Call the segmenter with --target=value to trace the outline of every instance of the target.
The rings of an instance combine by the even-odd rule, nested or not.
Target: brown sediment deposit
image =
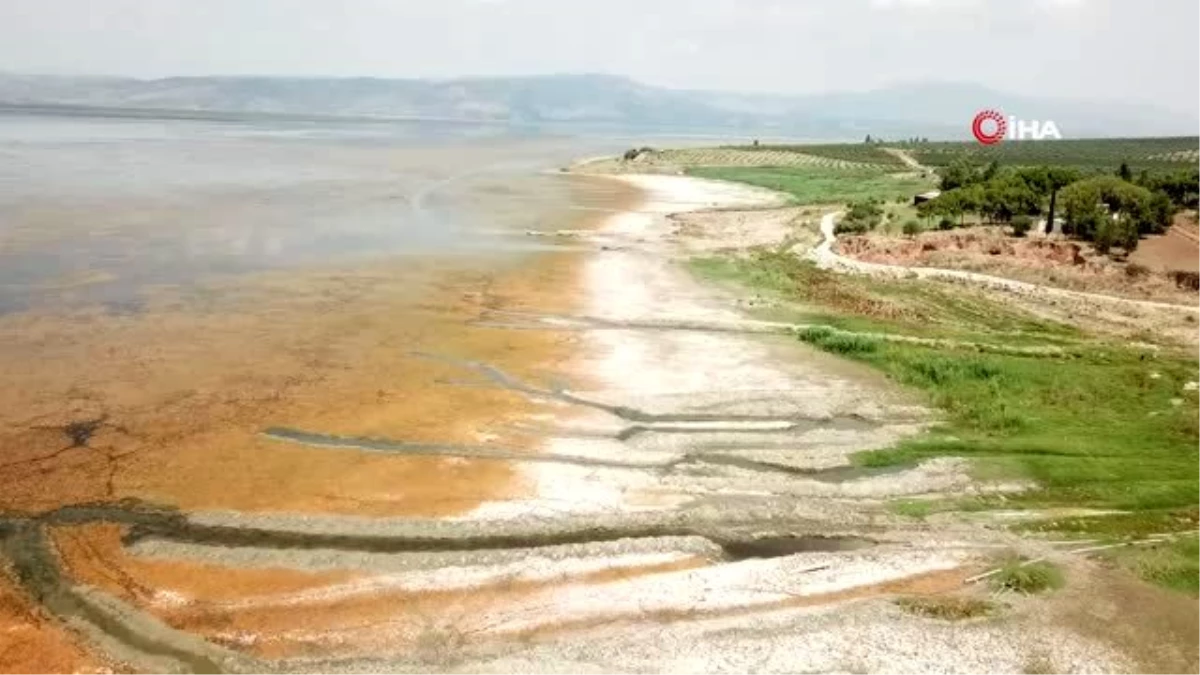
[[[260,569],[240,569],[189,562],[148,559],[130,555],[122,544],[122,527],[112,524],[90,524],[56,528],[52,533],[53,541],[66,571],[76,582],[101,589],[125,600],[141,604],[159,604],[169,607],[199,598],[213,602],[237,600],[251,594],[290,593],[336,583],[343,583],[362,576],[349,571],[309,572],[282,568]]]
[[[1147,237],[1126,261],[1098,253],[1086,242],[1037,237],[1019,238],[1009,236],[999,227],[978,227],[946,232],[926,232],[914,237],[846,236],[838,238],[838,252],[853,259],[882,264],[956,269],[989,274],[1025,282],[1071,290],[1107,294],[1135,299],[1195,305],[1195,291],[1179,284],[1170,272],[1175,269],[1194,270],[1197,258],[1196,242],[1180,234],[1182,225],[1177,224],[1167,234]]]
[[[349,598],[319,597],[298,606],[309,615],[303,622],[296,622],[297,606],[287,602],[286,596],[280,603],[265,602],[249,607],[210,605],[201,602],[170,611],[169,621],[180,628],[218,642],[234,640],[260,658],[282,658],[315,649],[324,659],[368,653],[402,655],[420,647],[420,642],[431,629],[458,634],[461,640],[498,637],[489,631],[488,618],[536,593],[571,584],[599,584],[699,567],[708,562],[697,557],[677,561],[563,576],[538,582],[506,579],[455,590],[397,591],[384,590]]]
[[[1164,234],[1147,236],[1139,244],[1137,248],[1129,257],[1130,262],[1138,264],[1156,272],[1162,271],[1171,272],[1175,271],[1196,273],[1200,271],[1200,233],[1197,226],[1195,211],[1177,214],[1171,227]]]
[[[66,321],[15,318],[7,327],[4,370],[12,387],[6,390],[2,509],[31,511],[67,504],[132,497],[182,508],[313,510],[318,512],[439,514],[468,509],[486,484],[502,495],[509,482],[503,466],[450,465],[438,459],[358,456],[351,453],[319,452],[262,439],[261,430],[277,425],[423,440],[471,441],[482,427],[502,428],[504,420],[527,404],[505,392],[437,386],[437,379],[450,375],[446,368],[407,354],[411,349],[478,350],[480,358],[515,359],[551,348],[535,335],[506,336],[492,343],[482,331],[455,331],[480,305],[431,292],[421,300],[438,304],[436,311],[413,306],[414,295],[401,276],[323,279],[314,290],[289,283],[245,313],[233,310],[199,313],[157,308],[136,316],[102,314]],[[72,443],[62,429],[81,420],[104,420],[86,443]],[[339,300],[311,301],[330,292],[328,284],[342,291]],[[513,349],[512,342],[521,340],[527,349]]]
[[[66,571],[78,583],[100,589],[155,614],[174,627],[204,637],[216,643],[228,643],[262,658],[283,658],[318,648],[325,658],[382,648],[401,654],[433,623],[452,621],[462,627],[527,595],[565,584],[601,584],[622,582],[640,576],[692,569],[711,563],[699,556],[560,574],[539,581],[503,576],[465,588],[439,590],[389,589],[383,576],[348,572],[309,572],[280,567],[258,569],[144,558],[127,554],[121,543],[122,532],[118,526],[102,524],[56,528],[53,539]]]
[[[562,336],[533,331],[502,331],[471,322],[496,302],[563,308],[571,303],[577,253],[557,251],[515,262],[408,260],[356,269],[264,273],[255,279],[188,290],[161,290],[138,312],[82,311],[69,314],[31,313],[0,316],[0,368],[7,382],[0,394],[0,510],[30,513],[70,504],[133,498],[183,509],[279,510],[366,515],[446,515],[513,494],[520,486],[504,463],[322,451],[263,438],[263,429],[282,426],[340,435],[449,443],[494,444],[534,449],[530,440],[509,429],[510,422],[530,412],[531,402],[503,389],[464,385],[460,370],[420,355],[429,352],[482,360],[534,381],[545,375],[544,367],[567,358],[571,346]],[[85,437],[74,438],[70,430],[92,424]]]
[[[79,639],[47,616],[20,590],[11,583],[6,574],[0,571],[0,672],[51,672],[94,673],[111,672],[116,664],[111,664],[89,652]]]

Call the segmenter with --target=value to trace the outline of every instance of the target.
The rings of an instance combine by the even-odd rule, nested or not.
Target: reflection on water
[[[210,276],[289,266],[323,264],[361,257],[470,253],[519,249],[531,243],[510,236],[527,229],[557,227],[573,203],[605,199],[602,187],[586,188],[551,171],[574,157],[617,149],[616,142],[555,137],[513,138],[488,129],[407,123],[215,122],[180,120],[61,118],[0,114],[0,312],[56,303],[132,304],[148,285],[186,283]]]

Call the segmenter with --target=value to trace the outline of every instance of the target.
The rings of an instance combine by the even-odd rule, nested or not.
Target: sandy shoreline
[[[257,440],[251,451],[322,464],[315,481],[346,492],[342,503],[323,493],[247,500],[255,487],[291,474],[283,465],[245,478],[243,501],[195,500],[181,523],[152,516],[144,536],[124,541],[128,526],[110,523],[50,527],[67,576],[145,626],[164,644],[247,670],[682,671],[709,672],[890,670],[1020,670],[1029,648],[1063,644],[1082,669],[1108,670],[1117,662],[1106,650],[1039,623],[1029,644],[1013,645],[1013,631],[975,623],[938,633],[888,602],[895,593],[940,593],[959,588],[972,565],[1007,542],[1003,533],[928,528],[900,522],[885,509],[889,499],[919,495],[969,494],[978,487],[960,461],[940,459],[893,471],[849,471],[849,455],[920,431],[929,412],[883,379],[785,338],[703,328],[705,322],[745,322],[731,298],[692,279],[678,263],[689,251],[686,219],[723,220],[697,211],[728,207],[728,220],[755,241],[787,230],[777,213],[735,211],[776,202],[775,194],[738,185],[674,176],[570,177],[629,186],[610,210],[589,210],[571,244],[509,274],[445,282],[431,302],[447,302],[413,332],[426,355],[411,359],[385,296],[354,321],[378,320],[377,381],[420,373],[401,396],[367,405],[366,391],[328,410],[329,380],[304,391],[288,425],[309,434]],[[129,649],[130,663],[161,663]]]
[[[671,176],[619,176],[646,195],[638,209],[613,215],[584,239],[600,246],[582,262],[580,312],[601,330],[582,330],[558,410],[539,421],[547,427],[543,454],[615,461],[703,457],[714,448],[738,457],[798,462],[798,467],[837,465],[855,450],[885,445],[921,426],[894,420],[900,411],[913,411],[872,384],[867,387],[792,345],[786,356],[750,337],[693,330],[645,330],[646,323],[741,321],[740,314],[718,295],[694,282],[676,263],[683,252],[674,220],[686,213],[716,207],[755,207],[775,201],[775,195],[732,185]],[[917,641],[925,629],[887,612],[887,603],[872,603],[869,621],[839,619],[844,601],[880,599],[905,589],[936,593],[957,589],[973,560],[996,543],[945,541],[926,531],[910,542],[902,531],[892,530],[893,542],[858,552],[834,550],[743,560],[711,559],[685,571],[631,570],[628,579],[587,584],[566,571],[580,562],[537,562],[563,571],[562,580],[530,596],[489,605],[466,624],[468,632],[487,628],[499,641],[512,631],[542,635],[539,648],[468,663],[470,668],[505,671],[539,668],[567,669],[596,664],[605,669],[716,672],[762,669],[767,640],[773,670],[844,670],[846,654],[894,669],[899,656],[878,633]],[[782,511],[762,511],[751,526],[761,532],[793,528],[798,513],[819,533],[843,533],[862,508],[892,496],[962,489],[971,483],[957,461],[931,462],[893,476],[865,477],[820,487],[805,478],[714,471],[716,464],[693,474],[540,463],[520,468],[536,491],[529,498],[486,504],[470,516],[484,523],[528,523],[536,529],[557,522],[617,522],[641,514],[642,522],[720,523],[729,507],[754,511],[756,503],[779,502]],[[1080,639],[1045,625],[1043,637],[1019,649],[1006,649],[1010,637],[984,630],[963,630],[956,645],[929,641],[900,660],[908,670],[951,661],[961,670],[1019,669],[1028,649],[1056,648],[1084,667],[1108,668],[1119,660],[1099,645],[1078,646]],[[878,421],[879,429],[841,434],[791,430],[794,418],[830,419],[848,411]],[[623,556],[588,545],[578,549],[579,561],[598,554],[618,565]],[[690,645],[687,656],[655,647],[682,640]],[[541,326],[567,325],[572,317],[541,317]],[[813,638],[826,645],[818,655],[804,648]],[[749,629],[760,638],[734,638],[731,631]],[[659,549],[666,556],[674,544],[661,539]]]

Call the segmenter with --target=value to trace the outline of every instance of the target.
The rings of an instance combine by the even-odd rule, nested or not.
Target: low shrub
[[[853,219],[847,217],[837,222],[835,228],[835,234],[861,234],[870,231],[874,227],[868,222],[863,220]]]
[[[1159,585],[1195,594],[1200,590],[1200,572],[1197,561],[1200,556],[1200,542],[1193,536],[1165,542],[1150,547],[1131,550],[1125,554],[1124,563],[1134,569],[1141,578]]]
[[[1143,278],[1149,275],[1150,269],[1143,265],[1136,263],[1129,263],[1125,268],[1125,274],[1128,278],[1135,279]]]
[[[952,621],[958,621],[983,617],[993,614],[997,609],[997,605],[991,601],[974,598],[955,596],[913,596],[898,598],[894,603],[907,613],[928,618]]]
[[[1179,288],[1193,291],[1200,290],[1200,274],[1194,272],[1177,270],[1170,272],[1170,277]]]
[[[802,341],[815,346],[825,351],[840,354],[868,353],[876,351],[879,346],[878,340],[865,336],[837,330],[827,326],[811,326],[799,331],[798,336]]]
[[[1034,594],[1063,587],[1065,580],[1062,572],[1057,566],[1045,561],[1032,562],[1022,561],[1016,557],[1008,560],[998,572],[990,578],[989,582],[993,589],[1009,591],[1025,594]]]
[[[632,148],[626,151],[622,157],[624,161],[633,161],[646,154],[651,154],[655,152],[653,148],[646,146],[638,148]]]
[[[1019,237],[1024,237],[1032,228],[1033,224],[1033,220],[1030,216],[1021,214],[1013,217],[1011,221],[1014,236]]]
[[[846,214],[838,225],[839,231],[854,232],[863,232],[875,229],[883,221],[883,212],[880,202],[874,199],[867,199],[862,201],[850,202]]]
[[[967,359],[960,357],[942,357],[935,354],[922,359],[915,358],[908,361],[909,371],[914,375],[933,385],[943,385],[961,381],[984,380],[996,379],[1002,372],[1000,368],[990,363],[981,360]]]

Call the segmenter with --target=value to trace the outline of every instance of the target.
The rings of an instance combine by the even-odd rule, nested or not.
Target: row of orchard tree
[[[941,195],[918,206],[919,213],[926,218],[940,217],[940,227],[948,228],[963,224],[968,214],[984,222],[1011,223],[1018,234],[1025,234],[1034,219],[1045,218],[1049,228],[1059,219],[1064,234],[1093,242],[1099,251],[1118,246],[1128,251],[1134,249],[1141,235],[1165,232],[1176,210],[1197,207],[1200,170],[1193,168],[1158,174],[1141,173],[1135,177],[1124,162],[1115,174],[1086,174],[1070,167],[1044,166],[1001,168],[995,162],[983,165],[958,160],[941,171]]]

